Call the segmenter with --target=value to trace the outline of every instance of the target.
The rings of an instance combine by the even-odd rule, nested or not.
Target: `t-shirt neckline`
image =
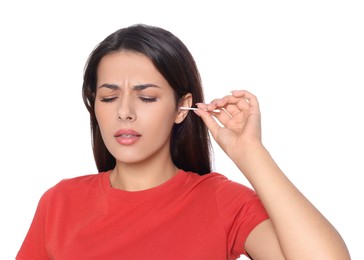
[[[176,173],[173,177],[161,184],[155,187],[149,189],[138,191],[127,191],[115,188],[112,187],[110,181],[110,176],[111,170],[100,174],[100,184],[102,192],[106,195],[129,202],[137,202],[153,198],[156,196],[160,196],[165,194],[175,189],[184,185],[188,179],[188,173],[180,169]]]

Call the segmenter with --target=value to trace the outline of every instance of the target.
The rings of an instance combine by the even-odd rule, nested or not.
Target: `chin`
[[[127,164],[135,164],[140,163],[146,160],[146,158],[141,157],[140,154],[137,156],[134,154],[133,155],[129,154],[120,154],[120,153],[115,156],[114,156],[116,160],[118,163]]]

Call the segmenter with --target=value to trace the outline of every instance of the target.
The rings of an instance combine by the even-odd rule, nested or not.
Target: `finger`
[[[233,116],[245,110],[248,110],[249,108],[249,104],[245,98],[241,97],[235,97],[232,95],[228,95],[230,96],[226,96],[216,102],[216,104],[217,108],[224,107],[226,111],[227,112],[232,116]]]
[[[259,113],[259,105],[257,99],[253,94],[248,91],[244,90],[235,90],[231,91],[232,95],[227,95],[222,98],[213,100],[204,108],[209,111],[213,111],[215,109],[220,109],[224,113],[217,114],[213,114],[220,122],[224,124],[235,115],[239,115],[242,117],[244,116],[240,112],[248,112]]]
[[[257,108],[259,109],[259,103],[256,96],[248,91],[244,90],[233,90],[235,91],[231,91],[232,95],[237,98],[245,98],[249,104],[250,107]]]
[[[220,99],[213,99],[209,104],[205,104],[201,103],[200,108],[211,113],[221,124],[225,125],[232,117],[232,116],[227,110],[225,107],[218,106],[217,104],[219,103]],[[219,112],[215,111],[218,110],[219,110]]]
[[[213,99],[208,105],[207,103],[205,109],[208,111],[212,111],[216,109],[217,107],[217,103],[218,103],[220,99]]]
[[[245,90],[239,90],[235,91],[232,91],[232,97],[228,96],[227,96],[223,98],[217,102],[217,105],[224,105],[226,108],[233,116],[239,113],[244,111],[248,111],[251,113],[260,113],[259,110],[259,104],[257,99],[256,96],[249,92]]]
[[[221,108],[219,110],[221,111],[217,112],[210,112],[210,113],[213,117],[213,118],[219,125],[220,126],[222,125],[227,126],[230,119],[231,121],[232,117],[229,112],[227,112],[225,108]]]
[[[206,109],[207,105],[202,103],[197,103],[198,110],[193,111],[202,119],[214,138],[217,136],[217,133],[220,128],[220,126],[216,121],[211,112],[206,111]]]

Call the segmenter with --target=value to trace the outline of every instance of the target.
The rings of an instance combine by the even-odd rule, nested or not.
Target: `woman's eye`
[[[116,98],[117,97],[103,97],[105,98],[101,98],[100,101],[102,102],[106,102],[106,103],[114,101]]]
[[[141,101],[145,102],[146,103],[154,102],[158,99],[157,98],[151,97],[139,97]]]

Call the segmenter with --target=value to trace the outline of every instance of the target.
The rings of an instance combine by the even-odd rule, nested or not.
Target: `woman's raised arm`
[[[280,259],[283,254],[286,259],[336,259],[340,260],[351,259],[348,250],[341,236],[331,224],[290,181],[277,165],[261,141],[261,124],[259,104],[257,98],[247,91],[232,91],[232,94],[219,99],[215,99],[209,104],[197,104],[199,108],[196,112],[206,124],[214,139],[238,167],[252,185],[260,198],[270,217],[270,221],[264,222],[255,228],[249,236],[245,246],[246,250],[253,258],[274,259]],[[211,112],[216,109],[220,109],[220,113]]]

